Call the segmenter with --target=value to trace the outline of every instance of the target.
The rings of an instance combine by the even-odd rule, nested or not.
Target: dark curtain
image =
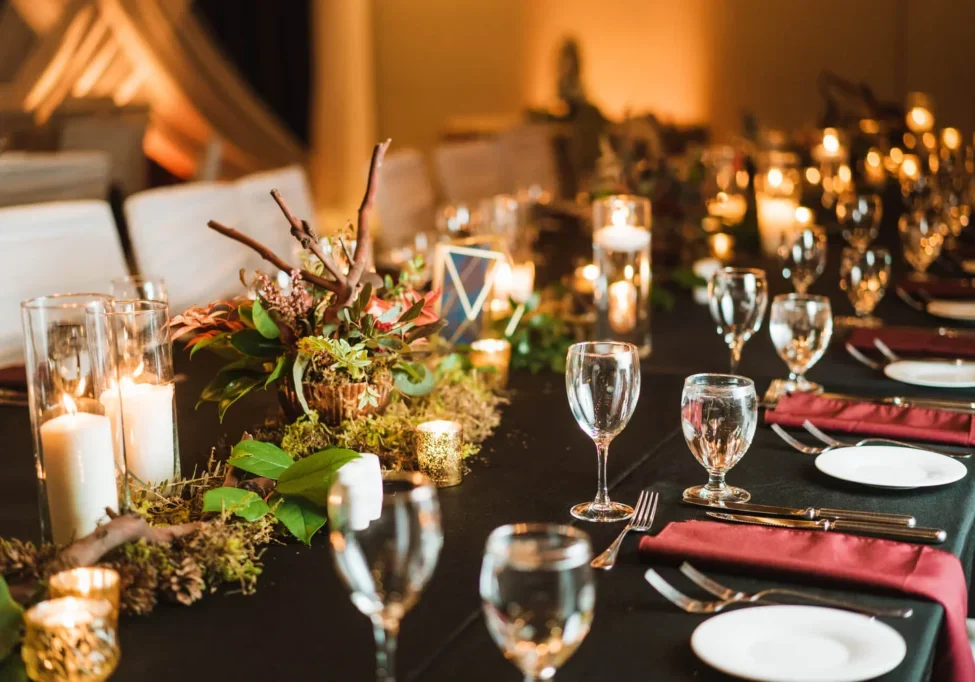
[[[194,0],[194,15],[210,29],[214,39],[252,88],[296,136],[307,145],[309,138],[308,126],[310,97],[311,19],[311,0]]]

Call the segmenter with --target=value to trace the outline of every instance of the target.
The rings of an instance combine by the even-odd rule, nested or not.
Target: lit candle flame
[[[77,414],[78,410],[76,404],[69,394],[66,393],[62,395],[62,404],[68,414],[73,415]]]
[[[139,377],[144,371],[144,362],[140,359],[139,363],[133,372],[131,376],[134,378]]]
[[[613,208],[611,216],[611,223],[615,226],[623,226],[627,224],[628,212],[629,214],[628,208],[624,205],[620,204]]]
[[[833,155],[837,154],[840,148],[840,145],[837,132],[835,128],[828,128],[824,130],[823,147],[826,152]]]
[[[586,264],[582,269],[582,276],[587,280],[591,281],[595,281],[599,274],[599,268],[594,264]]]
[[[773,188],[778,188],[782,184],[783,180],[783,174],[781,170],[777,168],[774,168],[768,171],[767,176],[769,186]]]
[[[75,394],[79,397],[83,396],[86,386],[86,377],[82,376],[79,380],[77,385],[75,389]]]

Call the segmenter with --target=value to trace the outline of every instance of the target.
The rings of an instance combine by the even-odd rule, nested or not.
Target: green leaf
[[[298,539],[307,545],[310,545],[312,537],[326,522],[327,518],[322,508],[301,497],[287,497],[276,495],[272,498],[272,511],[275,517]]]
[[[425,299],[421,297],[404,313],[400,319],[400,322],[409,322],[419,317],[426,303]]]
[[[229,332],[222,332],[202,340],[196,343],[191,347],[189,355],[191,359],[199,350],[216,343],[224,340],[229,336]]]
[[[263,517],[270,511],[270,507],[257,493],[239,488],[227,487],[220,487],[205,492],[203,512],[221,512],[225,510],[249,522],[253,522]]]
[[[255,299],[253,307],[253,318],[254,324],[258,332],[266,339],[279,339],[280,335],[280,330],[277,324],[263,307],[260,299]]]
[[[255,325],[252,308],[246,304],[241,304],[237,309],[240,320],[249,327],[253,329]]]
[[[441,319],[429,324],[416,327],[411,330],[406,336],[406,340],[409,344],[419,339],[429,337],[435,334],[445,327],[447,323],[445,320]]]
[[[708,281],[698,276],[690,268],[676,268],[671,273],[669,279],[682,288],[687,289],[692,289],[695,287],[708,287]]]
[[[658,286],[654,286],[651,290],[650,301],[653,307],[667,311],[672,310],[675,304],[675,297],[667,290]]]
[[[233,379],[227,386],[218,403],[218,417],[221,424],[227,410],[231,406],[241,398],[263,383],[263,378],[250,375]]]
[[[6,581],[0,576],[0,659],[4,658],[9,655],[19,641],[23,624],[23,609],[19,603],[12,598]]]
[[[378,318],[378,322],[385,323],[392,323],[397,321],[402,310],[399,305],[395,305],[387,310]]]
[[[252,474],[277,480],[280,474],[292,464],[294,460],[289,454],[274,444],[255,440],[244,440],[234,446],[227,464]]]
[[[378,339],[377,343],[379,347],[394,351],[403,351],[408,347],[406,343],[400,339],[394,336],[385,336]]]
[[[231,336],[231,345],[246,356],[264,358],[277,356],[282,352],[283,348],[279,340],[275,339],[268,339],[255,329],[245,329],[233,333]]]
[[[359,454],[351,450],[340,448],[330,448],[313,454],[294,463],[280,475],[276,489],[279,494],[300,496],[320,505],[325,505],[334,474],[348,462],[359,458]]]
[[[264,386],[266,388],[271,384],[281,378],[286,369],[288,359],[286,355],[279,356],[273,369],[266,379]]]
[[[311,359],[309,356],[299,353],[293,365],[292,376],[296,395],[303,410],[306,415],[312,416],[312,412],[309,407],[303,392],[303,379],[307,365],[309,364]]]
[[[413,380],[408,372],[401,370],[394,371],[394,385],[402,394],[413,397],[425,395],[431,392],[436,383],[436,377],[423,365],[415,364],[411,367],[420,377],[418,381]]]
[[[24,662],[20,655],[9,655],[0,664],[0,682],[29,682]]]

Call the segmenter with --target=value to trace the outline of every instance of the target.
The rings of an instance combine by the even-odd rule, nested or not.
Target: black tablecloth
[[[595,491],[596,459],[593,444],[576,426],[567,407],[563,376],[513,374],[513,398],[498,432],[485,444],[484,456],[461,486],[440,491],[446,541],[437,569],[421,600],[403,622],[398,665],[401,680],[517,680],[520,675],[491,642],[481,617],[477,577],[487,533],[502,523],[529,521],[570,522],[569,505],[591,498]],[[115,680],[149,682],[157,680],[370,680],[374,674],[371,623],[354,608],[336,576],[323,531],[312,547],[272,546],[265,555],[266,568],[255,595],[216,594],[188,607],[161,605],[149,618],[124,618],[122,624],[123,659]],[[662,493],[655,531],[674,519],[703,518],[703,512],[677,504],[684,487],[706,481],[706,473],[691,456],[679,431],[679,407],[683,378],[690,373],[727,370],[728,355],[703,308],[681,294],[673,311],[653,315],[654,354],[645,362],[640,400],[632,422],[613,444],[608,465],[613,497],[633,503],[642,487],[651,486]],[[626,542],[616,569],[598,576],[596,616],[591,634],[557,676],[560,681],[730,679],[699,662],[688,645],[691,632],[705,618],[680,612],[644,584],[634,536]],[[770,504],[809,505],[913,513],[921,524],[947,528],[949,536],[944,548],[960,557],[970,575],[975,495],[971,477],[945,488],[902,492],[857,487],[826,477],[815,469],[812,457],[795,452],[760,425],[754,444],[727,479],[751,491],[754,500]],[[275,404],[272,395],[262,393],[233,407],[222,427],[209,406],[193,411],[194,400],[216,366],[200,356],[191,366],[181,354],[177,370],[190,372],[190,380],[177,389],[184,474],[208,456],[210,447],[222,433],[232,440]],[[37,536],[36,493],[28,416],[21,408],[0,408],[8,455],[6,472],[0,481],[0,535]],[[888,621],[908,642],[908,658],[883,680],[919,680],[927,676],[943,613],[940,605],[890,594],[860,593],[855,598],[873,604],[912,606],[916,614],[909,620]],[[853,362],[836,343],[809,376],[835,390],[862,393],[926,393],[889,380]],[[740,372],[755,379],[759,392],[785,371],[764,329],[746,345]],[[878,313],[892,324],[933,324],[891,296],[883,301]],[[849,313],[848,303],[836,293],[836,258],[816,290],[832,292],[835,314]],[[778,580],[714,573],[717,579],[744,590],[785,583]],[[599,552],[620,528],[584,525]],[[855,593],[801,583],[803,588],[850,598]],[[663,575],[690,590],[673,568],[662,568]],[[769,273],[774,290],[786,289],[776,273]]]

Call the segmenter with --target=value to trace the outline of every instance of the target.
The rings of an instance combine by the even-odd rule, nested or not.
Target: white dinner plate
[[[835,448],[816,457],[815,466],[825,474],[839,479],[871,486],[891,488],[912,488],[944,485],[964,478],[968,469],[958,460],[925,450],[885,445],[865,445],[858,447]]]
[[[975,387],[975,361],[940,359],[930,359],[928,360],[902,360],[891,363],[885,366],[883,371],[887,377],[905,383],[928,387],[953,388],[970,388]]]
[[[975,301],[962,301],[939,299],[929,301],[926,307],[928,313],[935,316],[956,320],[969,321],[975,321]]]
[[[775,605],[748,608],[717,615],[698,626],[691,636],[691,646],[696,655],[707,664],[725,673],[749,680],[764,682],[859,682],[872,679],[893,670],[906,656],[906,644],[902,636],[886,623],[858,614],[824,607]]]

